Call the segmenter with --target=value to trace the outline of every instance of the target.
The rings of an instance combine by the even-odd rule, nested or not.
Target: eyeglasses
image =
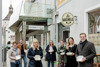
[[[18,45],[14,45],[12,46],[16,46]]]

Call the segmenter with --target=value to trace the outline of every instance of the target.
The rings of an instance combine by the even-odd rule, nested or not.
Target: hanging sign
[[[68,26],[67,27],[72,25],[74,22],[74,17],[71,13],[67,12],[68,13],[64,13],[62,17],[62,22],[61,22],[64,26]]]

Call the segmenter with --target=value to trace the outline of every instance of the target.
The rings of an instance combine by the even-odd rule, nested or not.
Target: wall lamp
[[[76,24],[78,24],[78,21],[77,16],[74,16],[75,25]]]

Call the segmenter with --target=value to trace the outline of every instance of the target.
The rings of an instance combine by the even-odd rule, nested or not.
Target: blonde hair
[[[33,46],[32,47],[34,51],[35,49],[34,42],[38,42],[38,45],[37,50],[39,50],[39,42],[35,37],[33,40]]]
[[[67,46],[66,44],[66,49],[69,49],[70,42],[69,41],[71,38],[73,41],[73,47],[75,45],[74,40],[73,36],[72,38],[71,36],[69,39],[68,37]]]

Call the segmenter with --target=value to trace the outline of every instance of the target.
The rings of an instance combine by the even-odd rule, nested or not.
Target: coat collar
[[[83,44],[87,42],[87,38],[84,42],[80,41],[80,44]]]
[[[84,48],[88,45],[88,41],[87,40],[82,43],[79,43],[80,49],[82,51],[84,51]]]

